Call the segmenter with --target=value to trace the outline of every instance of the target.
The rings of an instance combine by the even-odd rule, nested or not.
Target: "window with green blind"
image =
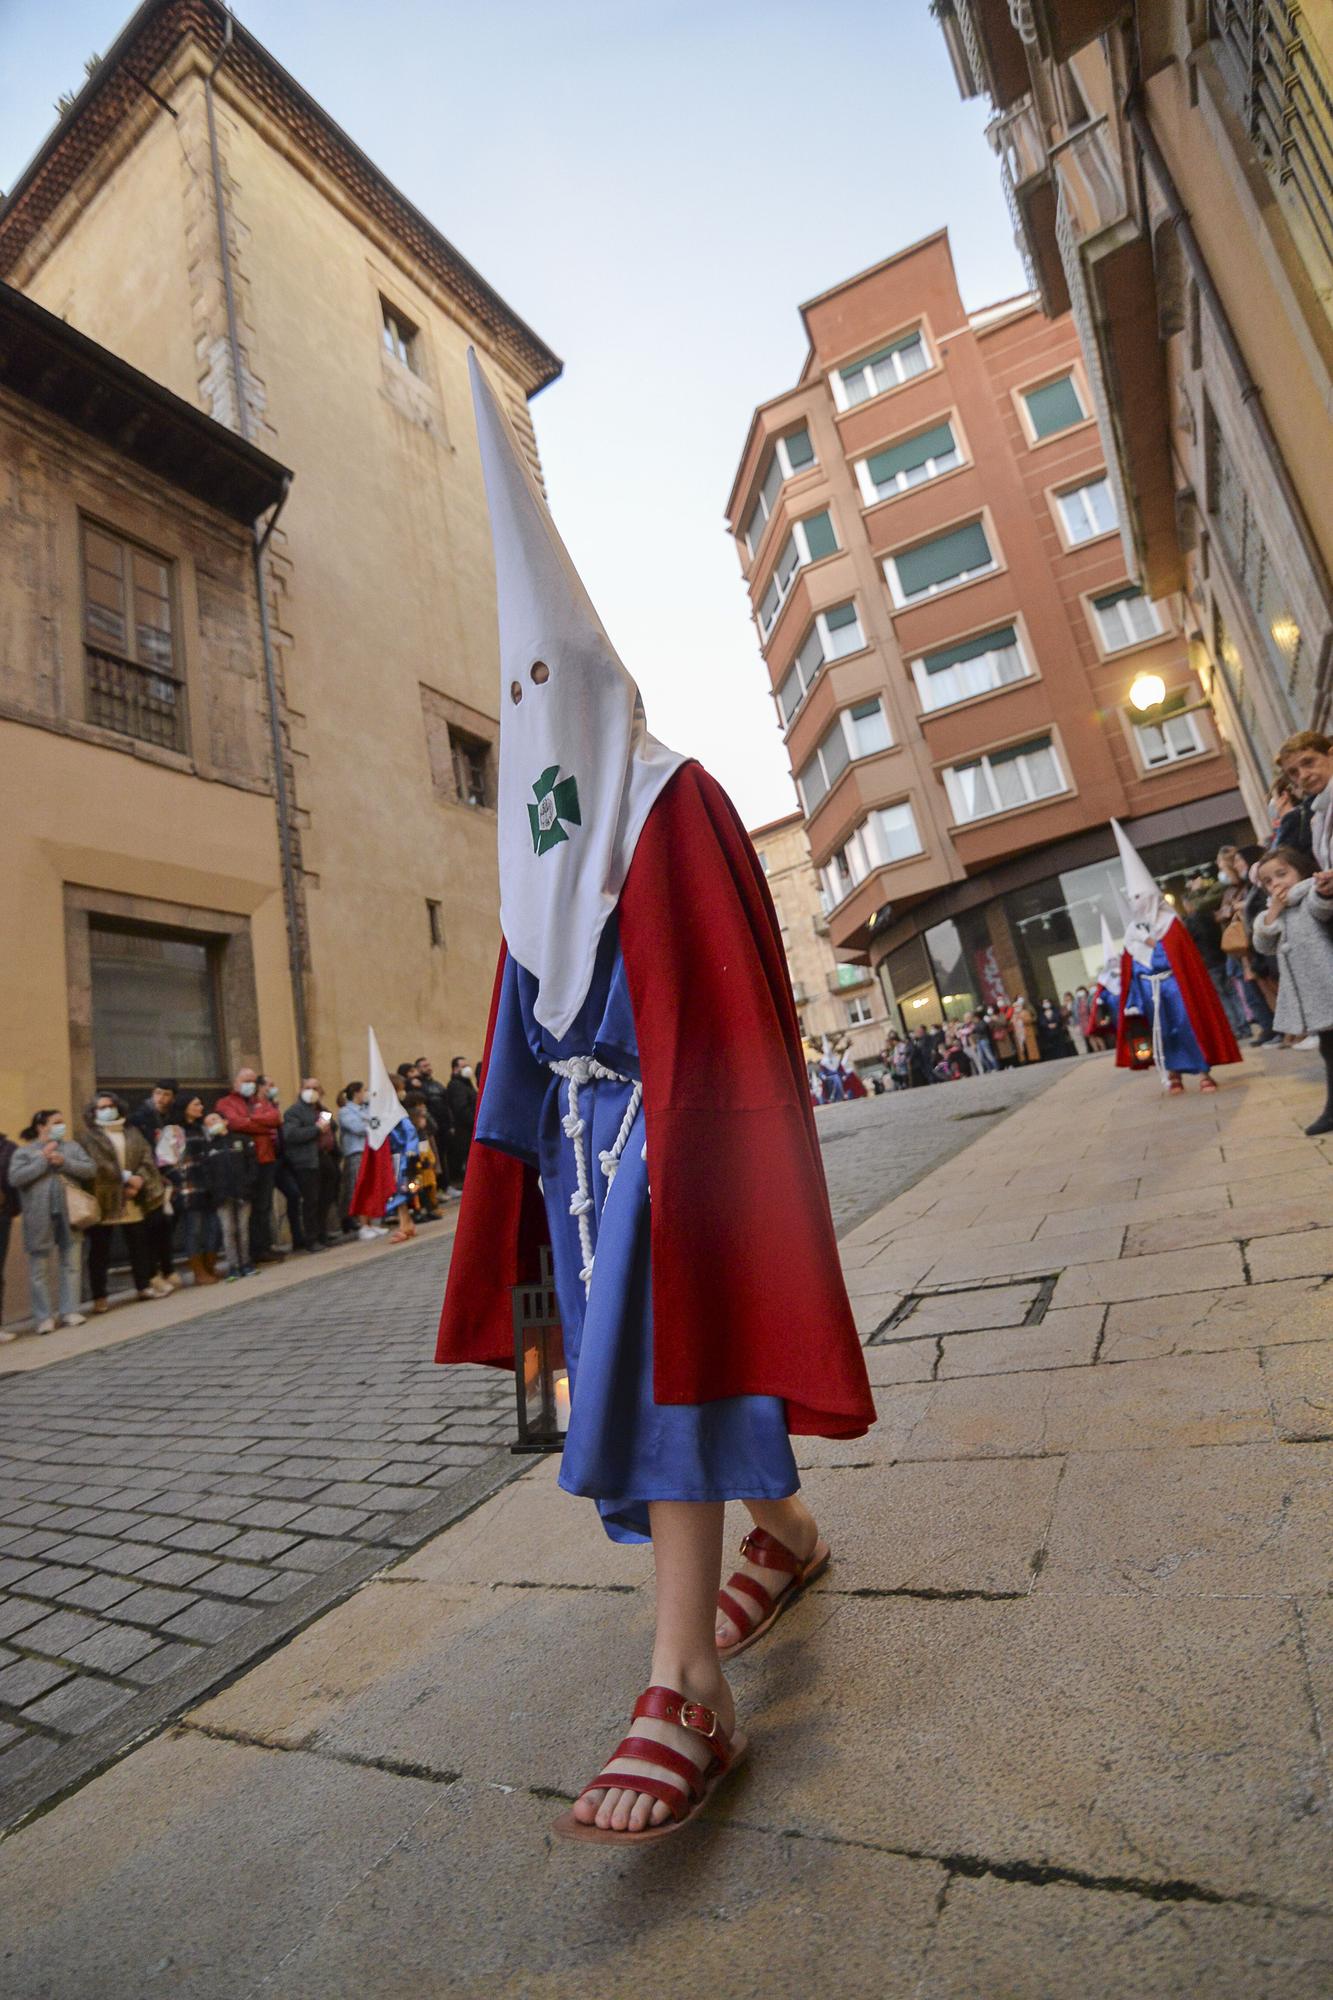
[[[835,552],[838,546],[829,514],[823,512],[805,518],[801,524],[804,529],[808,558],[812,562]]]
[[[959,464],[961,459],[950,423],[946,421],[908,439],[900,441],[864,461],[863,489],[869,498],[882,498],[921,482]]]
[[[982,522],[975,521],[886,559],[885,569],[896,603],[901,606],[994,567],[994,560]]]
[[[1007,625],[929,653],[913,662],[913,675],[924,710],[933,711],[1026,677],[1028,672],[1014,625]]]
[[[1084,420],[1085,415],[1072,374],[1032,390],[1022,392],[1034,438],[1038,441]]]

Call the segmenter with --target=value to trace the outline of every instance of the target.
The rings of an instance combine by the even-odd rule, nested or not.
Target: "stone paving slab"
[[[1316,1278],[1176,1295],[1155,1300],[1149,1312],[1139,1303],[1110,1305],[1100,1359],[1107,1363],[1305,1341],[1328,1332],[1333,1312],[1333,1294]]]
[[[1333,1547],[1333,1442],[1294,1452],[1278,1442],[1226,1447],[1077,1455],[1067,1462],[1035,1592],[1122,1592],[1147,1595],[1290,1596],[1328,1588]]]
[[[1333,1921],[1263,1910],[1150,1901],[1132,1893],[1093,1895],[1063,1884],[1032,1885],[991,1879],[954,1881],[932,1942],[925,1971],[912,2000],[1068,2000],[1105,1996],[1130,2000],[1326,2000],[1333,1985]]]

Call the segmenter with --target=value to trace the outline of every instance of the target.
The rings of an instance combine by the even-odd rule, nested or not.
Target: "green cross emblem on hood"
[[[572,777],[559,779],[559,765],[548,767],[532,787],[535,803],[529,803],[527,807],[535,854],[540,856],[569,837],[562,820],[574,825],[582,825],[576,779]]]

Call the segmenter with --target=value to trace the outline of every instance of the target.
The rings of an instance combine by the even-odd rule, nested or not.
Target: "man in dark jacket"
[[[128,1115],[127,1122],[139,1130],[156,1156],[157,1144],[177,1096],[178,1086],[175,1079],[161,1079],[156,1082],[150,1092]],[[145,1215],[146,1236],[153,1271],[174,1288],[180,1288],[182,1281],[175,1273],[172,1248],[175,1217],[164,1203]]]
[[[312,1253],[323,1248],[321,1138],[332,1130],[332,1117],[322,1103],[322,1087],[318,1079],[312,1077],[303,1080],[298,1099],[286,1107],[282,1117],[282,1151],[300,1189],[302,1231],[305,1249]]]
[[[452,1127],[448,1145],[450,1178],[461,1185],[465,1173],[475,1120],[478,1097],[472,1071],[465,1058],[458,1056],[452,1060],[450,1080],[446,1092]]]
[[[248,1065],[237,1072],[232,1091],[220,1098],[215,1107],[231,1129],[253,1140],[256,1173],[250,1227],[250,1251],[253,1264],[280,1261],[273,1247],[273,1204],[281,1115],[276,1105],[259,1089],[259,1073]]]

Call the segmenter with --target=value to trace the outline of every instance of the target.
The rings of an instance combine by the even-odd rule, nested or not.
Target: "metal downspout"
[[[288,952],[299,1074],[304,1077],[311,1070],[303,959],[297,915],[297,885],[276,671],[267,598],[264,556],[291,487],[289,475],[277,505],[264,526],[254,523],[252,557],[260,626],[272,758]],[[248,443],[251,439],[223,190],[212,81],[233,45],[233,20],[228,8],[222,47],[204,83],[214,202],[224,294],[227,335],[239,432]]]
[[[1333,622],[1333,581],[1263,404],[1261,389],[1251,374],[1245,356],[1170,171],[1150,125],[1142,92],[1136,88],[1126,98],[1125,111],[1134,137],[1165,204],[1168,215],[1239,388],[1242,404],[1247,408],[1260,445],[1279,492],[1288,509],[1293,528],[1327,610]],[[1326,635],[1317,669],[1315,688],[1315,715],[1324,711],[1333,656],[1333,637]]]

